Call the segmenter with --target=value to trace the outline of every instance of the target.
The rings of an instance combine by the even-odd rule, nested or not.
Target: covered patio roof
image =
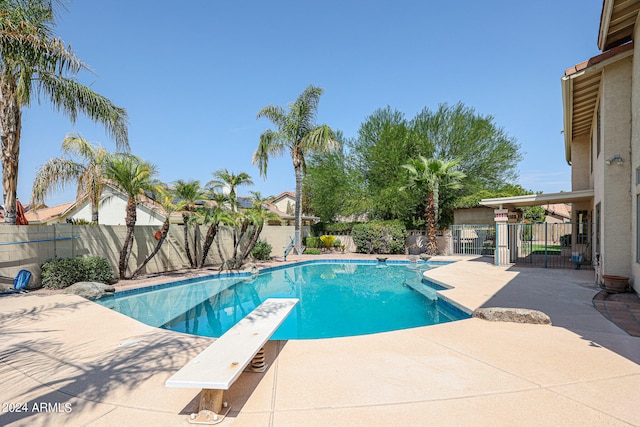
[[[498,198],[484,199],[480,201],[481,205],[498,209],[509,209],[558,203],[572,203],[588,201],[592,200],[594,196],[594,189],[584,190],[569,192],[533,194],[529,195]]]

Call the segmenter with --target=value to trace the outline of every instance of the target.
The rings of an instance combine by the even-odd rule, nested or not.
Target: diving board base
[[[190,424],[209,425],[214,425],[222,422],[228,413],[230,408],[223,408],[223,411],[220,413],[216,413],[212,411],[208,410],[201,410],[197,413],[191,414],[191,416],[188,420]]]

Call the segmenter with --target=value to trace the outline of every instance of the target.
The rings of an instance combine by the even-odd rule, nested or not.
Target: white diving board
[[[198,417],[191,416],[191,422],[201,424],[212,424],[222,421],[223,391],[228,390],[276,330],[287,317],[299,300],[295,298],[269,298],[261,304],[166,381],[165,385],[169,387],[190,388],[201,388],[202,390]]]

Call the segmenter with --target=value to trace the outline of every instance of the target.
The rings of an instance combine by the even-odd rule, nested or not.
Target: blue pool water
[[[266,299],[273,297],[299,298],[299,303],[271,339],[309,339],[360,335],[436,324],[467,318],[467,314],[436,298],[435,291],[422,281],[422,272],[438,265],[434,263],[398,263],[383,265],[376,262],[353,262],[345,263],[307,262],[285,268],[274,269],[256,276],[234,276],[219,278],[205,278],[157,287],[147,291],[126,292],[98,300],[98,303],[153,326],[201,336],[219,337]]]

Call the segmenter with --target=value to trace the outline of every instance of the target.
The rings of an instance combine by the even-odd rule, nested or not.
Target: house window
[[[595,226],[596,230],[595,235],[595,251],[598,255],[600,252],[600,246],[601,224],[601,203],[596,204],[596,211]]]
[[[599,103],[597,111],[596,126],[596,156],[599,157],[601,150],[601,112],[600,105]]]

